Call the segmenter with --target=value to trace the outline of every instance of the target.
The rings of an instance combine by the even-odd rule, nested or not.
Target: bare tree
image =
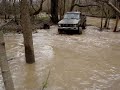
[[[3,80],[5,87],[6,90],[14,90],[14,87],[11,75],[8,63],[6,55],[5,47],[4,36],[3,38],[3,34],[0,30],[0,65],[3,78]]]
[[[21,24],[23,32],[24,40],[25,52],[26,62],[30,64],[35,62],[34,51],[33,44],[32,33],[32,29],[30,19],[29,10],[28,1],[26,0],[21,0]]]

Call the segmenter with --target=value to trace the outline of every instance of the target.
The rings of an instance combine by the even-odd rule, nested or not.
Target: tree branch
[[[116,7],[110,2],[106,3],[115,10],[119,15],[120,17],[120,10]]]
[[[34,12],[35,13],[30,14],[30,16],[36,15],[40,13],[42,10],[42,6],[45,0],[42,0],[40,4],[40,5],[39,9]]]
[[[99,5],[91,5],[93,4],[86,5],[74,4],[72,7],[72,9],[76,6],[81,7],[86,7],[95,6],[99,7]],[[72,11],[73,10],[71,10],[71,11]]]

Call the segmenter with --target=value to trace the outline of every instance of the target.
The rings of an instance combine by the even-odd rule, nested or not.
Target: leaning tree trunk
[[[23,32],[24,39],[25,53],[26,62],[30,64],[34,63],[35,62],[34,51],[33,44],[32,33],[32,29],[30,19],[29,10],[28,1],[26,0],[21,0],[21,24]]]
[[[116,24],[115,24],[115,28],[114,29],[113,32],[116,32],[117,29],[118,23],[119,22],[119,17],[118,14],[116,15]],[[119,2],[116,1],[116,7],[119,8]],[[118,13],[116,12],[116,13]]]
[[[7,60],[5,48],[5,44],[3,36],[3,34],[0,30],[0,65],[2,74],[3,80],[5,86],[5,90],[14,90],[14,87],[11,75],[9,67]]]
[[[116,32],[119,20],[119,16],[116,16],[116,22],[113,32]]]
[[[57,24],[58,22],[58,0],[51,0],[51,19],[53,23]]]
[[[109,19],[107,15],[104,26],[104,28],[108,28],[107,25],[108,25],[108,21]]]
[[[107,4],[114,10],[118,13],[116,14],[120,16],[120,10],[109,1]]]
[[[104,10],[106,18],[105,21],[104,28],[106,28],[107,30],[108,26],[109,16],[109,10],[106,11]]]

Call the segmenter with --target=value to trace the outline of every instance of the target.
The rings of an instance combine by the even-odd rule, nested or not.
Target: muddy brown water
[[[41,90],[42,87],[44,82],[45,82],[49,72],[50,70],[50,75],[47,84],[48,82],[47,87],[43,90],[120,90],[120,33],[116,33],[103,31],[104,32],[99,32],[97,27],[89,26],[88,26],[86,30],[84,30],[82,35],[58,35],[57,32],[57,27],[52,25],[51,30],[38,30],[38,33],[34,33],[33,35],[34,41],[34,47],[35,51],[36,63],[30,65],[25,63],[24,55],[23,36],[20,34],[5,34],[5,36],[7,55],[8,59],[12,59],[9,62],[10,68],[12,75],[15,87],[15,90]],[[3,86],[2,76],[0,76],[0,90],[4,90],[4,84]]]

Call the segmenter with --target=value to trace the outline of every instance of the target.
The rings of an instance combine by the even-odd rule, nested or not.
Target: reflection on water
[[[119,90],[120,86],[120,37],[119,33],[107,32],[100,32],[96,30],[98,28],[91,26],[87,27],[87,28],[83,33],[82,35],[57,35],[57,27],[52,25],[52,29],[47,31],[43,30],[39,30],[38,33],[33,34],[34,42],[35,53],[36,59],[36,63],[31,65],[26,64],[24,58],[24,53],[23,40],[22,35],[14,34],[6,34],[5,37],[7,53],[8,59],[12,59],[13,60],[9,61],[10,67],[12,74],[16,90],[41,90],[43,83],[46,79],[48,75],[49,70],[51,71],[50,76],[48,80],[48,84],[46,89],[44,90]],[[0,90],[2,90],[3,86],[2,82],[2,78],[0,76]]]

